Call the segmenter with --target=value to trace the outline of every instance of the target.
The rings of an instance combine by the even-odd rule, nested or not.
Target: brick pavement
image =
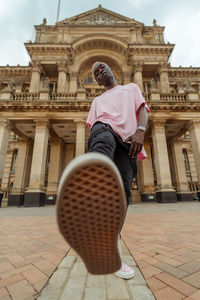
[[[131,206],[124,226],[122,236],[136,263],[135,268],[138,266],[156,299],[161,300],[177,300],[181,299],[194,300],[200,299],[200,237],[199,233],[200,221],[200,202],[161,204],[139,204]],[[58,232],[56,224],[54,207],[45,207],[41,208],[12,208],[0,209],[0,300],[35,299],[42,289],[43,285],[49,286],[51,279],[47,281],[53,273],[52,279],[59,269],[55,270],[62,260],[61,266],[66,262],[66,257],[75,256],[70,254],[63,259],[69,249]],[[84,286],[84,299],[93,299],[94,292],[99,300],[104,294],[101,286],[97,287],[90,277],[86,280],[83,274],[70,282],[71,286],[75,291],[77,286]],[[145,280],[142,286],[121,280],[129,289],[129,299],[140,300],[148,300],[150,296],[142,299],[141,294],[146,286]],[[84,272],[84,267],[78,259],[74,258],[72,270],[75,278],[78,267]],[[64,267],[61,267],[57,280],[61,286],[65,277]],[[117,283],[108,279],[110,290],[115,289]],[[130,287],[137,295],[130,294]],[[115,296],[111,295],[109,299],[119,299]]]
[[[69,249],[57,229],[54,213],[54,209],[50,207],[50,213],[46,213],[49,209],[49,208],[7,208],[5,209],[0,209],[0,300],[7,300],[12,299],[17,300],[30,299],[35,299],[36,295],[40,292],[43,287]],[[41,213],[45,212],[43,215]]]
[[[122,234],[124,240],[131,253],[135,259],[144,277],[157,300],[180,300],[178,299],[196,300],[200,300],[200,207],[200,202],[168,204],[151,204],[135,205],[130,208]]]

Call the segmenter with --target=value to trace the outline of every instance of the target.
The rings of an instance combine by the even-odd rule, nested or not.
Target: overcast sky
[[[157,20],[157,24],[165,27],[165,40],[176,45],[170,60],[172,66],[186,66],[200,67],[200,0],[106,0],[75,0],[71,1],[67,0],[61,0],[60,11],[60,15],[59,20],[61,20],[95,8],[100,4],[105,8],[143,23],[150,27],[154,18]],[[0,0],[0,66],[5,65],[28,65],[30,59],[26,51],[23,43],[29,40],[34,40],[35,33],[34,26],[42,23],[43,18],[46,17],[47,21],[47,25],[54,25],[56,21],[58,0]]]

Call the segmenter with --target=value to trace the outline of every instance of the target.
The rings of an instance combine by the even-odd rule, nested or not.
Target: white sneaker
[[[122,263],[121,268],[116,272],[114,274],[119,277],[125,279],[130,279],[134,277],[135,273],[134,274],[134,269],[130,267],[123,262]]]

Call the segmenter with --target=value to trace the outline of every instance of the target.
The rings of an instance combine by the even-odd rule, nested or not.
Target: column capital
[[[153,127],[159,129],[161,129],[165,127],[166,120],[164,119],[156,119],[158,120],[153,120]]]
[[[58,72],[64,71],[63,72],[67,73],[68,69],[68,62],[66,61],[58,61],[57,64]]]
[[[144,63],[142,62],[133,62],[132,66],[134,73],[138,72],[142,72],[143,71],[143,67]]]
[[[33,72],[37,72],[41,74],[42,72],[42,66],[40,62],[36,61],[32,61],[31,65],[32,63],[32,70]]]
[[[77,126],[85,126],[86,124],[86,120],[84,119],[76,119],[75,118],[74,123],[76,123]]]
[[[162,62],[161,64],[160,62],[158,69],[158,73],[160,74],[164,72],[168,72],[169,63],[167,62]]]
[[[10,121],[6,119],[0,119],[0,127],[7,128],[5,129],[12,130],[12,125]]]
[[[35,119],[34,122],[36,124],[36,128],[49,128],[50,123],[48,119]]]
[[[190,120],[188,123],[188,128],[192,126],[195,126],[200,127],[200,119],[192,119],[194,120]]]
[[[57,137],[52,137],[49,139],[51,144],[61,144],[62,143],[62,139]]]

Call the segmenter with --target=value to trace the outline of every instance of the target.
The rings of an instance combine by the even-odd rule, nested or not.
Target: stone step
[[[136,263],[123,241],[121,242],[123,261],[135,269],[135,277],[129,280],[125,280],[118,277],[113,274],[105,275],[93,275],[88,273],[83,262],[73,249],[70,249],[67,255],[66,255],[37,298],[37,300],[47,300],[51,299],[56,300],[117,300],[155,300],[153,295],[142,275]]]

